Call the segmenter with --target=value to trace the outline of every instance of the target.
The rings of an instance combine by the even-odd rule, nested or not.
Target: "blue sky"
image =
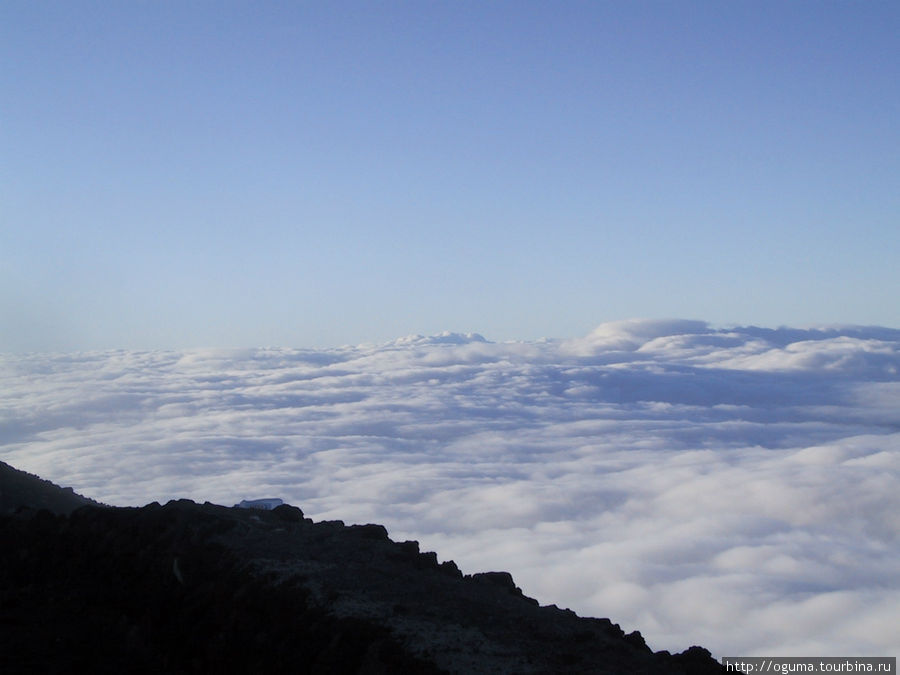
[[[900,197],[900,57],[900,6],[893,2],[695,3],[30,2],[6,1],[0,12],[0,351],[285,345],[328,346],[450,330],[478,331],[495,340],[584,335],[601,322],[635,316],[699,318],[716,324],[803,325],[829,323],[900,325]]]

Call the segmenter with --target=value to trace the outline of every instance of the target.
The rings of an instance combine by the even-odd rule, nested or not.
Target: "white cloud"
[[[327,350],[273,349],[236,351],[118,352],[0,356],[0,441],[4,460],[104,501],[130,505],[182,496],[231,504],[245,498],[276,496],[299,505],[312,517],[385,523],[395,538],[415,538],[468,571],[506,569],[529,595],[641,630],[654,648],[680,649],[700,642],[718,654],[893,654],[900,648],[894,629],[900,619],[900,500],[895,488],[900,472],[900,330],[850,327],[811,329],[711,328],[701,321],[627,321],[603,325],[583,339],[493,344],[474,334],[414,336],[389,343]]]

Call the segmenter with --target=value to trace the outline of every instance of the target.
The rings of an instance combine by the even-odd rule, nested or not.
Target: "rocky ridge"
[[[479,673],[720,673],[723,668],[700,646],[678,654],[651,651],[638,632],[627,634],[608,619],[583,618],[552,605],[543,607],[523,594],[506,571],[464,575],[451,560],[439,563],[435,553],[420,551],[417,541],[393,542],[381,525],[346,525],[340,521],[312,522],[296,506],[282,505],[271,511],[231,508],[182,500],[136,508],[83,506],[69,513],[67,501],[55,513],[45,495],[39,506],[23,502],[17,513],[0,514],[0,672],[71,672],[87,668],[95,672]],[[1,495],[10,495],[8,467],[3,464]],[[48,484],[42,490],[62,490]]]
[[[32,474],[16,469],[0,460],[0,514],[11,514],[23,506],[35,510],[46,509],[54,513],[67,514],[82,506],[91,505],[101,506],[102,504],[78,494],[71,488],[63,488]]]

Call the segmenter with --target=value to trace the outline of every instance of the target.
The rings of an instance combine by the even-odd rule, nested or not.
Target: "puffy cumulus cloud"
[[[278,496],[302,506],[311,517],[383,522],[395,538],[415,538],[468,571],[508,569],[527,593],[588,615],[608,616],[628,629],[640,629],[654,648],[680,649],[700,642],[719,654],[893,654],[900,648],[895,627],[900,621],[900,375],[900,330],[835,326],[815,329],[712,328],[701,321],[630,321],[602,325],[583,339],[495,344],[476,334],[417,335],[384,344],[324,350],[283,349],[170,352],[118,352],[0,356],[0,440],[3,460],[113,504],[136,504],[182,496],[230,504],[243,498]]]
[[[613,351],[635,351],[651,340],[687,334],[696,334],[707,333],[707,323],[699,321],[672,319],[649,320],[645,319],[629,319],[605,323],[599,326],[586,337],[571,340],[564,343],[564,348],[574,353],[591,354]]]

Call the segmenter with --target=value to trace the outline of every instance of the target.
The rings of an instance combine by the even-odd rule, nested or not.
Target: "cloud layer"
[[[640,629],[654,648],[680,649],[698,642],[720,655],[886,655],[900,652],[900,491],[900,330],[860,327],[812,329],[712,328],[702,322],[632,320],[601,325],[584,339],[492,344],[476,333],[406,337],[387,344],[325,350],[269,349],[238,351],[126,352],[0,356],[0,441],[3,460],[111,504],[130,505],[182,496],[228,504],[247,498],[277,496],[299,505],[312,517],[385,523],[394,539],[415,538],[468,571],[508,569],[528,595],[590,615],[608,616],[628,630]]]

